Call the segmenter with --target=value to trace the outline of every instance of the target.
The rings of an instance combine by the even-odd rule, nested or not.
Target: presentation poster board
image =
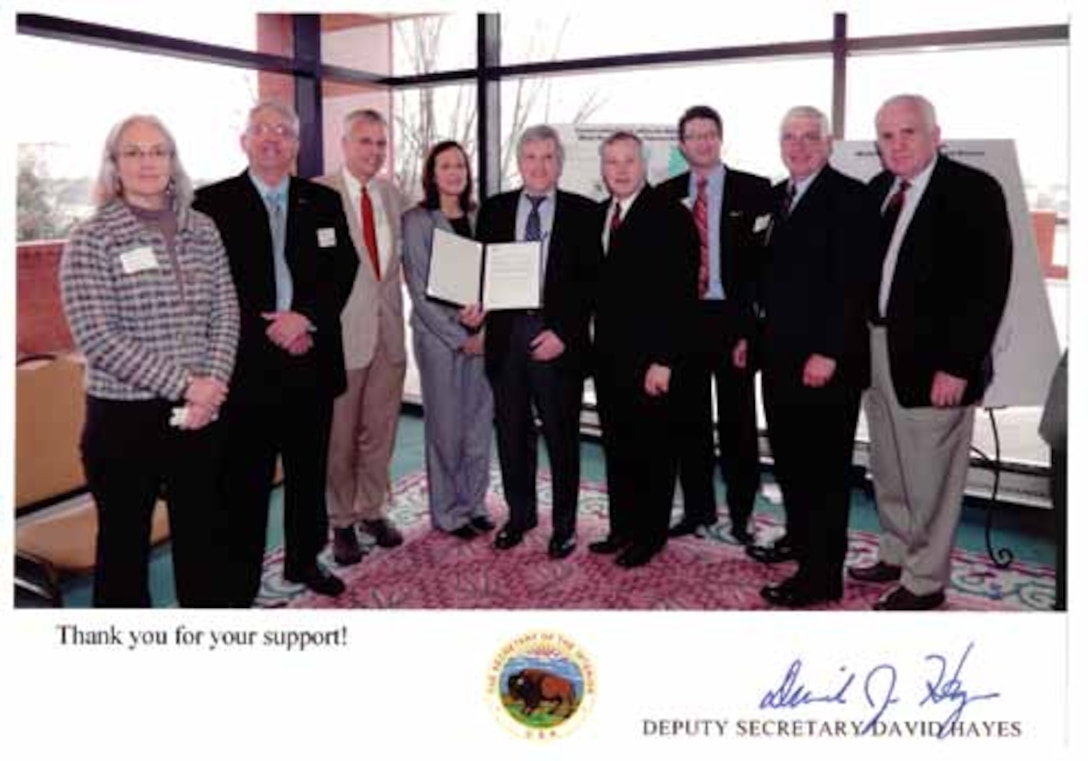
[[[940,148],[945,156],[985,171],[997,179],[1004,191],[1012,232],[1014,252],[1011,284],[1005,311],[993,345],[994,378],[983,399],[983,406],[994,408],[1013,406],[1041,406],[1044,402],[1051,378],[1059,356],[1059,345],[1039,261],[1038,251],[1020,172],[1015,145],[1012,140],[949,140]],[[866,182],[882,170],[875,145],[870,141],[836,141],[830,163],[837,169]]]

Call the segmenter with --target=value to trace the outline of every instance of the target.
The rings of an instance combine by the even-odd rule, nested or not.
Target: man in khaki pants
[[[387,132],[384,116],[373,110],[360,108],[345,116],[342,143],[345,164],[339,171],[317,179],[340,192],[359,263],[353,289],[341,317],[348,388],[335,402],[329,452],[328,487],[329,519],[334,531],[334,558],[339,565],[355,564],[363,557],[355,529],[356,525],[372,536],[379,547],[395,547],[404,539],[385,516],[385,502],[389,487],[389,472],[400,408],[406,362],[399,248],[399,221],[404,206],[399,192],[387,181],[376,177],[386,160]]]

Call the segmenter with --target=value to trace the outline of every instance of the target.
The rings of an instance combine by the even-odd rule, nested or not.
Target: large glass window
[[[133,112],[158,115],[175,135],[183,162],[197,185],[241,171],[245,160],[238,142],[249,106],[262,94],[293,98],[293,80],[289,77],[152,55],[87,46],[21,35],[12,42],[22,75],[12,79],[14,102],[34,104],[33,108],[14,109],[9,120],[18,146],[21,180],[17,197],[20,239],[64,236],[73,222],[90,214],[91,184],[99,164],[103,142],[111,126]],[[93,98],[74,98],[76,93],[95,93]]]
[[[405,196],[413,202],[422,199],[421,175],[423,162],[430,147],[443,140],[451,139],[460,142],[468,154],[474,177],[476,180],[477,132],[476,87],[470,83],[441,86],[397,89],[393,95],[393,143],[396,151],[393,157],[395,179]]]
[[[691,105],[706,104],[716,108],[723,118],[724,161],[746,170],[777,178],[785,175],[778,155],[777,132],[782,115],[792,105],[809,104],[829,112],[831,99],[831,58],[822,56],[785,60],[756,60],[738,63],[629,70],[606,73],[511,79],[503,82],[501,93],[504,188],[518,184],[514,151],[516,138],[523,128],[536,123],[658,125],[674,128],[682,112]]]
[[[713,12],[700,12],[699,7],[661,6],[653,11],[603,4],[586,4],[575,13],[551,12],[539,15],[515,11],[501,14],[502,42],[502,62],[507,64],[662,51],[760,44],[831,38],[833,31],[833,15],[824,4],[800,4],[788,13],[759,12],[758,6],[725,4]]]
[[[210,23],[207,15],[201,13],[165,12],[161,5],[153,3],[70,3],[65,6],[63,15],[70,19],[248,50],[263,50],[273,52],[258,44],[257,18],[251,7],[241,3],[236,7],[228,3],[219,3],[214,10],[214,23]]]

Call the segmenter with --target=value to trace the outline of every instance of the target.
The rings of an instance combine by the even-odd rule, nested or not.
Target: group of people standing
[[[291,176],[300,125],[292,111],[270,100],[253,107],[242,140],[249,169],[193,195],[166,127],[153,117],[133,116],[113,129],[104,151],[98,212],[72,235],[60,274],[65,310],[88,364],[88,419],[82,450],[100,521],[94,602],[100,605],[146,605],[147,538],[152,506],[163,484],[169,501],[179,602],[183,605],[251,605],[258,589],[276,455],[284,466],[285,578],[325,595],[341,594],[344,583],[316,560],[332,525],[333,556],[339,566],[360,562],[359,531],[392,548],[403,539],[383,513],[406,361],[400,289],[402,272],[412,303],[413,346],[421,381],[431,523],[463,541],[494,531],[495,551],[510,551],[538,524],[537,420],[553,473],[549,557],[559,561],[576,551],[582,390],[593,379],[603,440],[609,499],[609,530],[587,547],[628,569],[649,563],[672,536],[701,535],[718,520],[713,469],[721,464],[732,537],[759,563],[797,562],[796,574],[761,591],[767,603],[796,609],[842,597],[854,434],[863,397],[870,430],[870,463],[883,533],[878,564],[848,571],[858,581],[893,584],[877,609],[926,610],[942,604],[967,468],[974,407],[990,379],[989,351],[1008,296],[1012,243],[1002,191],[991,176],[939,155],[940,134],[932,104],[916,95],[886,100],[874,120],[884,170],[866,186],[828,166],[832,140],[826,115],[806,105],[787,111],[778,136],[788,178],[779,184],[721,163],[723,120],[710,106],[692,106],[678,120],[678,140],[690,171],[651,187],[640,137],[620,130],[601,143],[601,173],[610,196],[600,204],[558,188],[565,153],[557,132],[546,124],[524,130],[516,145],[521,187],[474,204],[468,156],[456,141],[432,147],[423,167],[423,201],[405,212],[393,186],[376,176],[386,160],[386,121],[374,110],[353,111],[344,121],[344,168],[313,183]],[[543,273],[539,308],[489,311],[435,301],[425,295],[435,229],[488,243],[540,241]],[[749,528],[760,477],[754,382],[760,370],[769,437],[786,512],[786,535],[759,543]],[[508,515],[498,531],[485,506],[493,423]],[[669,527],[676,481],[683,493],[683,518]]]

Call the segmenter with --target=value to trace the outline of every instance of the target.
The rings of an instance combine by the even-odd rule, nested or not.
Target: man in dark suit
[[[486,315],[485,366],[494,396],[497,441],[504,492],[509,511],[508,520],[494,539],[494,547],[505,551],[521,543],[523,535],[537,525],[537,442],[533,409],[541,421],[552,473],[552,534],[547,553],[554,559],[566,558],[576,547],[576,514],[580,471],[579,454],[579,418],[588,343],[589,284],[599,256],[599,239],[591,227],[594,205],[589,199],[556,189],[564,154],[557,132],[543,124],[524,131],[519,140],[517,154],[523,188],[493,196],[483,203],[478,216],[478,238],[485,243],[537,240],[543,241],[543,289],[540,309],[495,311]]]
[[[870,191],[883,208],[879,254],[883,259],[871,325],[872,385],[864,401],[870,435],[870,462],[882,534],[877,564],[848,571],[852,578],[873,583],[899,582],[874,606],[881,610],[929,610],[943,604],[968,468],[975,408],[992,378],[991,347],[1006,304],[1011,277],[1012,243],[1006,204],[1000,185],[991,175],[939,155],[940,133],[932,104],[919,95],[899,95],[883,103],[876,116],[877,142],[885,170],[870,182]]]
[[[748,526],[759,484],[758,440],[754,390],[755,356],[747,336],[752,335],[754,315],[744,309],[755,301],[749,297],[772,209],[770,181],[721,164],[722,123],[717,111],[707,106],[694,106],[683,113],[678,128],[681,150],[692,169],[662,184],[661,189],[670,197],[683,200],[691,210],[700,236],[699,309],[688,339],[687,355],[678,369],[674,390],[685,421],[685,432],[680,442],[680,478],[684,503],[683,519],[669,531],[672,536],[691,534],[717,521],[713,476],[715,461],[711,385],[716,384],[718,442],[721,468],[727,489],[727,501],[733,538],[746,546],[752,539]]]
[[[780,152],[790,176],[774,188],[777,215],[769,229],[770,243],[758,300],[763,313],[761,351],[762,388],[776,478],[782,493],[789,544],[750,545],[747,552],[761,562],[778,562],[788,555],[798,559],[798,572],[781,583],[762,588],[761,595],[773,605],[800,607],[841,598],[843,565],[846,555],[853,445],[862,391],[868,386],[870,373],[866,306],[875,279],[878,211],[864,185],[827,165],[833,142],[827,117],[815,108],[804,106],[789,109],[780,126]]]
[[[594,377],[603,436],[609,497],[609,535],[588,548],[597,554],[617,553],[616,564],[629,568],[647,564],[666,543],[676,474],[676,413],[671,389],[672,371],[695,304],[699,249],[698,234],[690,216],[679,203],[647,185],[641,140],[633,133],[620,131],[607,138],[601,146],[602,174],[612,197],[598,207],[596,229],[602,232],[604,256],[594,294]]]
[[[249,160],[247,172],[201,189],[193,206],[215,220],[228,256],[241,311],[242,327],[230,394],[222,410],[227,429],[226,459],[222,476],[224,502],[229,508],[228,550],[230,558],[225,591],[228,606],[250,606],[259,589],[269,502],[277,454],[284,466],[285,578],[325,595],[339,595],[344,584],[318,564],[317,556],[327,541],[325,482],[332,401],[346,386],[339,314],[350,292],[358,263],[339,196],[334,190],[290,176],[298,150],[298,116],[276,101],[261,101],[251,110],[241,142]]]

